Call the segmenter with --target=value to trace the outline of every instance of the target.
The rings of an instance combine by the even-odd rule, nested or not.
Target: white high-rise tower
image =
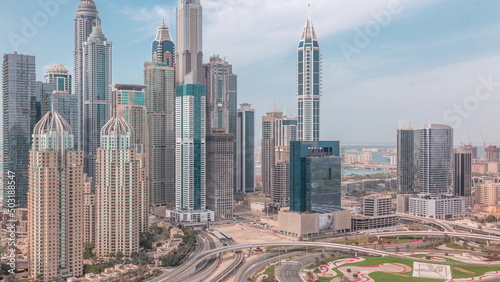
[[[98,12],[96,8],[96,5],[93,0],[81,0],[78,6],[77,13],[74,24],[74,30],[75,34],[74,43],[74,80],[75,90],[73,93],[78,96],[79,101],[78,108],[78,116],[79,124],[77,125],[78,129],[75,137],[77,146],[81,151],[83,148],[83,99],[83,43],[86,42],[94,26],[99,25],[101,22],[98,16]]]
[[[298,141],[319,141],[320,111],[321,81],[321,60],[320,49],[311,19],[308,17],[298,48],[298,59],[297,63],[298,79],[297,95],[298,99]]]
[[[177,35],[176,58],[176,85],[191,84],[202,84],[203,80],[202,61],[203,61],[202,42],[202,8],[200,4],[200,0],[179,0],[177,10]]]

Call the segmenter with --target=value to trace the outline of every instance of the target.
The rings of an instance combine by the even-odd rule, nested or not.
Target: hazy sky
[[[325,140],[339,140],[343,143],[395,143],[396,133],[400,120],[412,121],[415,127],[422,127],[424,123],[444,123],[455,127],[455,143],[466,142],[483,143],[482,133],[487,143],[500,144],[500,1],[492,0],[392,0],[201,0],[203,6],[204,34],[204,62],[214,53],[227,58],[238,75],[239,103],[250,102],[255,107],[259,134],[261,116],[275,105],[287,114],[296,114],[296,50],[308,12],[307,3],[311,3],[310,12],[322,50],[323,86],[321,129],[321,138]],[[46,69],[53,63],[62,63],[73,72],[73,24],[78,0],[26,0],[10,1],[2,0],[0,4],[0,53],[10,53],[15,51],[36,56],[38,79],[41,80]],[[175,7],[178,1],[170,0],[95,0],[99,10],[104,33],[113,44],[113,83],[143,83],[143,62],[150,60],[152,41],[163,17],[172,30],[175,39]]]

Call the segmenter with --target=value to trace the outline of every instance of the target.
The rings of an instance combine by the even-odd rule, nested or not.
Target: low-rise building
[[[296,237],[312,237],[317,236],[321,233],[326,232],[330,232],[341,233],[351,231],[351,212],[348,210],[340,210],[330,213],[299,213],[295,212],[279,211],[278,216],[278,232],[285,235]]]
[[[440,195],[437,197],[432,197],[432,199],[430,195],[420,195],[417,197],[413,197],[409,198],[409,209],[408,213],[412,215],[436,218],[441,219],[457,218],[463,216],[465,212],[465,201],[463,197],[457,197],[450,195]]]
[[[361,215],[353,216],[351,220],[352,226],[352,231],[366,230],[383,228],[387,227],[396,226],[396,217],[393,213],[392,215],[378,216],[367,216]]]

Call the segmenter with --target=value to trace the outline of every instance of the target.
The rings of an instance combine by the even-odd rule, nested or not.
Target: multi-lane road
[[[198,249],[191,254],[183,265],[154,279],[153,281],[167,281],[171,282],[200,281],[218,282],[227,280],[230,274],[235,274],[234,281],[244,281],[259,269],[280,259],[272,253],[262,255],[255,259],[244,263],[245,259],[243,249],[262,247],[280,246],[292,248],[308,246],[320,247],[341,250],[345,250],[384,256],[402,256],[393,252],[396,247],[386,246],[387,251],[377,250],[364,247],[322,242],[283,242],[233,245],[232,241],[226,241],[225,247],[214,237],[207,232],[203,232],[198,238]],[[444,231],[406,231],[375,233],[354,236],[352,237],[375,236],[381,237],[394,236],[441,236],[460,237],[472,239],[480,239],[500,242],[500,231],[485,229],[481,230],[457,224],[455,222],[404,215],[399,215],[402,219],[418,220],[438,226]],[[279,281],[303,282],[299,274],[303,266],[312,263],[316,255],[299,254],[303,256],[295,259],[291,262],[287,262],[276,268],[276,276]],[[223,269],[218,269],[220,264],[222,255],[228,252],[234,252],[233,261]],[[287,253],[283,258],[294,257],[293,253]],[[455,232],[455,229],[469,231],[466,233]],[[220,271],[214,278],[213,276],[216,271]]]

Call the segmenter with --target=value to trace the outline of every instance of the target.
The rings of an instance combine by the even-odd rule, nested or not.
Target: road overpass
[[[448,232],[432,231],[398,231],[396,232],[386,232],[374,233],[370,234],[371,236],[382,237],[386,237],[409,236],[446,236],[462,238],[479,239],[487,240],[489,245],[489,241],[496,241],[500,242],[500,237],[494,236],[483,235],[470,233]]]
[[[180,266],[175,270],[175,279],[182,277],[186,277],[185,272],[189,271],[192,267],[196,266],[199,262],[208,257],[230,251],[235,251],[245,249],[261,247],[284,246],[309,247],[317,247],[334,249],[348,251],[352,250],[356,252],[368,253],[373,255],[403,257],[404,258],[405,256],[389,252],[362,247],[331,243],[315,242],[271,242],[267,243],[241,244],[223,247],[211,250],[205,251],[195,256],[181,266]],[[171,281],[174,277],[170,277],[162,279],[158,281]]]

